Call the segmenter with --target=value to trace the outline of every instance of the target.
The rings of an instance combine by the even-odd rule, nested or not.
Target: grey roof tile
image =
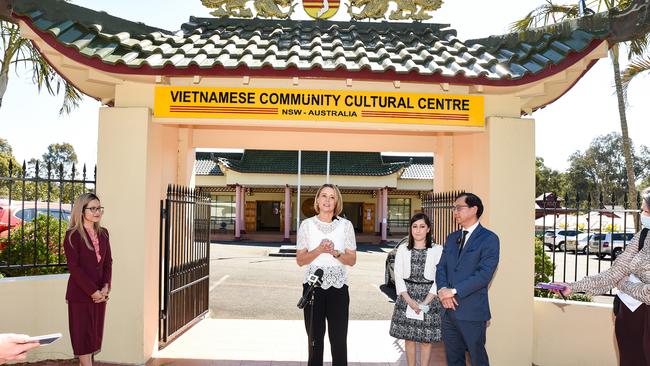
[[[434,180],[434,168],[433,164],[412,164],[405,168],[399,179],[430,180]]]
[[[240,19],[191,18],[176,34],[55,0],[15,0],[15,13],[29,18],[37,29],[50,33],[63,45],[75,47],[82,56],[97,58],[109,65],[123,64],[132,67],[164,68],[167,64],[182,70],[193,65],[202,69],[221,67],[227,69],[239,68],[285,70],[292,67],[301,70],[322,69],[328,71],[370,71],[374,73],[392,72],[400,74],[440,75],[451,78],[461,76],[471,79],[481,77],[487,80],[514,80],[541,73],[549,67],[561,63],[572,53],[584,50],[595,39],[605,39],[606,32],[576,28],[517,39],[515,34],[479,40],[462,41],[458,39],[454,30],[443,24],[421,23],[383,23]]]

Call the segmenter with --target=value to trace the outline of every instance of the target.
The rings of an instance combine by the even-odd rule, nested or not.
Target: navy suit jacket
[[[497,235],[479,224],[469,237],[460,256],[458,256],[459,242],[462,235],[462,231],[453,232],[447,237],[441,258],[437,266],[436,281],[439,289],[445,287],[450,289],[455,288],[457,292],[456,297],[458,304],[455,311],[456,318],[460,320],[477,321],[488,321],[491,317],[488,296],[488,286],[493,277],[499,261],[499,239]]]

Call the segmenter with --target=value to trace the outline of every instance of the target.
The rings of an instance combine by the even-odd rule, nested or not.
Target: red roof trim
[[[339,69],[332,71],[328,71],[318,68],[307,70],[300,70],[294,67],[283,70],[274,69],[270,66],[260,69],[250,69],[246,66],[241,66],[236,69],[227,69],[219,65],[208,69],[192,65],[186,68],[178,68],[169,64],[161,68],[156,68],[146,65],[136,68],[121,64],[112,65],[105,63],[98,57],[87,57],[80,54],[76,48],[59,43],[55,36],[34,26],[31,18],[14,14],[15,18],[22,20],[45,42],[63,55],[86,66],[109,73],[129,75],[157,75],[174,77],[191,76],[203,76],[207,77],[222,76],[290,77],[311,78],[336,78],[341,79],[350,78],[364,80],[394,80],[437,83],[448,83],[458,85],[478,85],[507,87],[524,85],[538,81],[565,70],[578,62],[606,40],[594,39],[584,50],[569,54],[560,64],[547,66],[542,72],[533,75],[529,74],[519,79],[509,79],[493,80],[482,77],[470,78],[460,74],[453,77],[447,77],[439,74],[431,75],[421,75],[416,72],[400,73],[393,71],[388,71],[380,73],[365,69],[360,71],[350,71]]]

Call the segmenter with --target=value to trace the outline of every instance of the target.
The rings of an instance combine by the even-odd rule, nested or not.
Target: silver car
[[[592,233],[586,234],[588,233],[582,233],[577,235],[577,237],[572,237],[571,239],[567,239],[565,245],[565,251],[571,251],[576,253],[580,252],[584,254],[589,254],[589,242],[596,234]]]
[[[624,251],[624,247],[632,240],[634,233],[613,232],[607,232],[609,233],[595,234],[589,242],[589,252],[604,259],[608,254],[614,259]]]
[[[576,230],[569,230],[563,229],[554,231],[553,230],[549,230],[545,232],[543,240],[544,240],[544,245],[548,247],[552,251],[554,246],[556,250],[563,251],[566,249],[566,242],[569,240],[576,240],[577,235],[582,233],[582,231]]]

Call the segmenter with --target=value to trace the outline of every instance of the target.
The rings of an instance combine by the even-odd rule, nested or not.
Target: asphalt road
[[[269,252],[277,252],[278,245],[261,245],[211,244],[211,264],[210,305],[212,317],[220,319],[277,319],[292,320],[303,319],[303,313],[296,305],[301,295],[303,273],[303,269],[297,266],[295,258],[269,257]],[[350,291],[350,320],[387,320],[391,318],[394,305],[395,290],[383,286],[385,261],[388,248],[369,245],[359,245],[357,252],[357,264],[348,270]]]
[[[545,252],[555,265],[555,276],[554,280],[558,282],[573,282],[581,279],[587,275],[593,275],[611,268],[611,256],[600,260],[594,255],[575,254],[572,252],[563,252],[557,251],[554,253],[545,248]]]

